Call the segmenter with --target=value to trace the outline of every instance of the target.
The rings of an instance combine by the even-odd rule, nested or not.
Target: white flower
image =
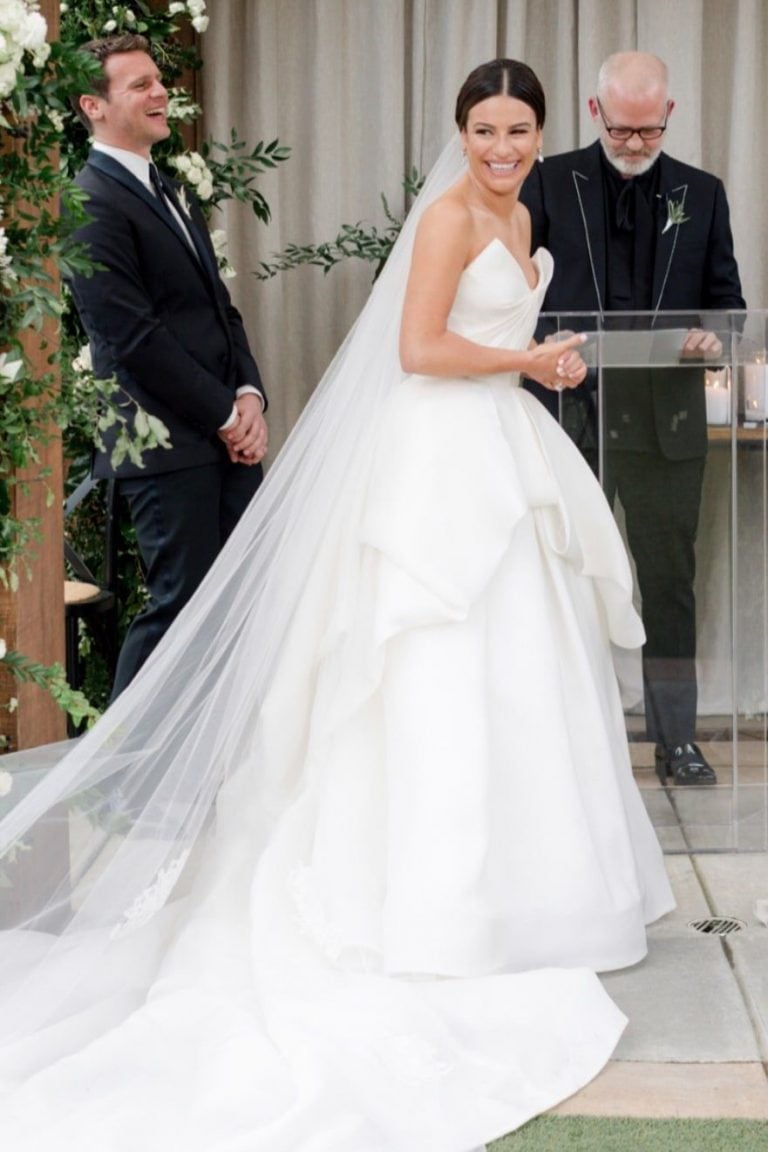
[[[186,13],[186,4],[177,0],[172,0],[174,1],[168,5],[168,15],[172,16],[177,14]]]
[[[117,22],[113,19],[109,19],[111,20],[106,21],[102,27],[102,31],[106,33],[110,33],[116,30],[117,26]]]
[[[23,0],[3,0],[0,4],[0,98],[9,95],[15,86],[16,74],[21,70],[24,51],[30,54],[36,67],[41,67],[48,58],[50,47],[46,42],[47,26],[45,19],[37,9],[37,5],[29,5]]]
[[[0,25],[10,40],[17,40],[21,34],[26,22],[28,12],[23,0],[4,0],[0,9]]]
[[[16,272],[12,266],[12,256],[6,253],[7,245],[7,237],[4,229],[0,228],[0,284],[7,288],[11,288],[18,278]]]
[[[206,5],[205,0],[187,0],[187,10],[191,17],[197,17],[202,15],[206,9]]]
[[[212,197],[214,190],[213,177],[203,157],[197,152],[194,151],[171,158],[170,162],[183,177],[185,181],[194,187],[196,193],[201,200],[207,200]]]
[[[9,360],[9,353],[0,353],[0,376],[10,382],[14,382],[23,366],[23,362],[21,359]],[[4,641],[0,641],[2,648],[0,652],[0,660],[4,656],[6,651]]]
[[[7,651],[7,647],[6,643],[4,639],[0,638],[0,660],[3,660],[5,658]]]
[[[43,15],[36,11],[29,11],[25,22],[16,39],[24,50],[34,51],[46,42],[47,25]]]
[[[11,792],[13,785],[13,778],[10,772],[3,770],[0,773],[0,797],[6,796]]]
[[[0,62],[0,100],[4,99],[12,93],[16,85],[17,71],[17,65],[12,61]]]
[[[170,159],[170,163],[175,167],[180,174],[187,175],[191,168],[191,161],[189,156],[185,154],[181,154]]]
[[[60,14],[66,14],[69,9],[69,5],[65,2],[61,2],[59,8]]]
[[[168,119],[190,122],[202,114],[202,108],[192,100],[187,92],[182,89],[171,89],[170,91],[166,115]]]
[[[38,68],[42,68],[50,55],[51,47],[49,43],[45,42],[32,50],[32,54],[33,64]]]
[[[125,13],[125,19],[128,24],[134,24],[136,21],[136,15],[131,9],[127,9]]]
[[[65,124],[65,120],[63,114],[56,109],[48,108],[48,116],[55,129],[59,132],[63,131]]]
[[[193,17],[192,22],[193,27],[197,32],[202,34],[207,30],[209,23],[209,17],[206,15]]]
[[[8,709],[9,713],[14,713],[18,706],[18,699],[15,697],[10,697],[8,704]]]
[[[92,372],[92,362],[90,346],[88,343],[80,347],[77,357],[72,362],[72,367],[75,372],[80,373]]]

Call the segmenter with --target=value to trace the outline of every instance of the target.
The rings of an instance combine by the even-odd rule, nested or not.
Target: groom
[[[88,222],[75,233],[97,267],[92,276],[73,275],[70,288],[90,341],[95,375],[104,380],[115,376],[121,390],[116,396],[131,422],[135,401],[167,426],[172,447],[145,452],[141,468],[128,460],[113,468],[109,457],[115,441],[105,434],[106,449],[95,453],[94,476],[116,478],[121,494],[127,499],[146,575],[148,602],[131,624],[119,658],[112,699],[125,688],[197,588],[260,484],[267,445],[266,397],[241,319],[222,283],[205,222],[193,196],[183,208],[174,183],[158,172],[151,160],[152,145],[168,137],[168,95],[144,37],[130,34],[92,41],[83,48],[101,64],[101,76],[76,101],[76,109],[92,136],[92,152],[75,182],[87,195]]]
[[[666,65],[657,57],[636,51],[609,56],[600,69],[596,94],[588,104],[601,138],[589,147],[549,158],[534,167],[520,194],[532,220],[532,250],[544,245],[554,257],[555,271],[542,308],[555,312],[688,311],[745,308],[733,246],[726,195],[720,180],[661,152],[665,131],[675,103],[668,96]],[[697,691],[695,668],[696,632],[694,591],[695,549],[707,440],[703,370],[686,368],[613,370],[602,374],[604,488],[611,504],[617,494],[625,511],[628,541],[636,565],[647,642],[642,653],[647,735],[656,743],[656,771],[663,783],[670,775],[678,785],[716,783],[715,774],[695,742]],[[571,406],[565,424],[579,424],[577,439],[588,458],[596,456],[596,422],[591,395],[583,388],[581,397],[564,398]],[[716,359],[723,350],[714,332],[691,331],[682,348],[683,357]],[[551,409],[553,392],[529,385]]]

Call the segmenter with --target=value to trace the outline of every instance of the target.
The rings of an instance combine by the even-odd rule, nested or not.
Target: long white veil
[[[45,1028],[50,1036],[60,1022],[85,1013],[93,1000],[121,995],[114,1008],[115,1019],[130,1009],[130,992],[138,993],[156,961],[150,954],[133,954],[122,972],[118,945],[129,940],[131,930],[158,915],[177,884],[192,851],[209,833],[220,785],[243,761],[289,625],[331,514],[341,514],[364,482],[379,412],[388,389],[399,376],[398,342],[401,307],[416,226],[424,208],[456,180],[462,167],[458,137],[453,138],[432,170],[366,306],[333,361],[258,494],[207,579],[141,673],[92,730],[75,743],[3,757],[0,766],[13,774],[12,789],[0,802],[0,1045],[9,1044],[18,1060],[22,1038]]]

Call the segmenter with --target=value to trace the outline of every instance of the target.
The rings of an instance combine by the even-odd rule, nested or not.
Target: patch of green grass
[[[710,1120],[688,1119],[648,1119],[541,1116],[489,1146],[489,1152],[768,1152],[768,1121],[727,1119]]]

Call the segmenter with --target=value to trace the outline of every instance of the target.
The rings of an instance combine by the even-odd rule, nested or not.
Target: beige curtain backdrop
[[[209,0],[210,28],[203,38],[205,131],[215,138],[226,139],[233,124],[248,142],[278,138],[291,148],[291,158],[260,182],[273,212],[268,227],[237,205],[223,212],[231,258],[239,273],[231,288],[244,316],[271,399],[269,420],[273,447],[279,447],[370,291],[372,268],[351,260],[325,274],[318,268],[301,268],[261,283],[251,274],[261,261],[291,242],[300,244],[334,239],[341,224],[365,220],[384,227],[381,192],[395,212],[403,212],[402,176],[414,166],[426,173],[452,132],[454,98],[466,74],[480,62],[501,55],[524,59],[538,72],[549,100],[544,151],[554,153],[590,143],[596,135],[587,107],[601,61],[613,51],[636,49],[658,53],[670,67],[670,95],[677,101],[664,147],[670,154],[721,176],[727,189],[745,296],[751,308],[768,308],[768,131],[768,0],[246,0]],[[700,713],[729,713],[732,703],[730,497],[729,463],[722,453],[710,453],[699,543],[698,609],[699,613]],[[739,581],[744,622],[737,654],[739,711],[752,712],[765,708],[765,613],[762,550],[766,496],[759,473],[739,500],[752,519]],[[639,665],[635,656],[621,668],[626,704],[638,707],[641,693]],[[747,524],[740,513],[739,552]]]
[[[366,298],[371,283],[371,266],[352,260],[324,275],[320,269],[301,268],[261,283],[251,274],[261,260],[289,244],[331,240],[342,223],[366,220],[383,227],[382,191],[395,211],[403,211],[402,178],[412,166],[426,172],[452,131],[455,95],[470,68],[499,54],[524,59],[537,71],[549,99],[544,149],[551,153],[590,143],[596,136],[587,108],[601,60],[614,50],[639,49],[658,53],[668,62],[675,106],[665,147],[672,154],[722,177],[730,199],[737,254],[749,305],[768,307],[768,130],[768,2],[762,0],[484,0],[209,0],[210,27],[203,37],[205,132],[222,140],[234,125],[248,142],[278,138],[291,148],[291,158],[259,183],[272,209],[272,222],[266,227],[238,205],[224,212],[232,260],[239,274],[231,289],[244,314],[271,397],[272,444],[280,444]]]

